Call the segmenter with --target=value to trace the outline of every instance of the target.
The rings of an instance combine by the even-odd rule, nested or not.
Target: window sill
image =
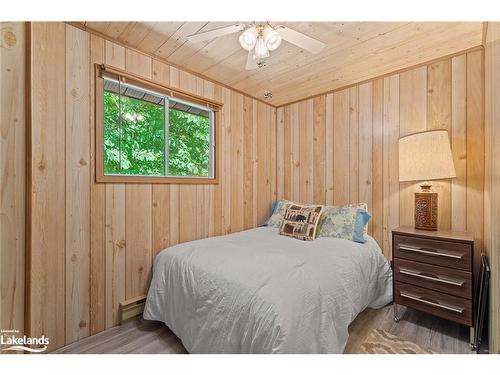
[[[106,183],[113,184],[111,183],[122,184],[187,184],[198,185],[202,184],[207,185],[211,185],[218,184],[218,178],[206,178],[202,177],[198,178],[188,177],[168,177],[160,176],[162,177],[144,176],[128,176],[106,175],[102,175],[100,176],[96,176],[96,183]]]

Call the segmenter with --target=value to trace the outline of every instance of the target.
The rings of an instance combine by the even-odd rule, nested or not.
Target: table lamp
[[[404,136],[399,139],[399,178],[400,182],[423,181],[420,185],[421,191],[415,193],[415,228],[425,230],[437,230],[437,225],[438,209],[437,204],[439,195],[431,190],[432,185],[429,181],[434,180],[447,179],[456,177],[448,134],[447,130],[431,130]]]

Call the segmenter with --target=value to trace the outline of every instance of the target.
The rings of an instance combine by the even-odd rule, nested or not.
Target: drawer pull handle
[[[441,279],[443,278],[434,277],[425,275],[417,271],[407,270],[409,269],[400,268],[399,270],[401,274],[403,274],[421,278],[423,279],[435,281],[439,282],[456,286],[462,286],[466,282],[462,280],[461,280]]]
[[[402,246],[400,245],[398,249],[403,250],[415,252],[427,255],[438,256],[457,259],[462,259],[462,255],[451,254],[445,253],[441,253],[436,251],[432,251],[426,250],[419,248],[407,246]]]
[[[434,302],[428,301],[420,297],[415,296],[401,292],[400,291],[400,296],[403,297],[410,299],[429,305],[437,307],[451,311],[462,314],[465,309],[465,308],[456,307],[444,305]]]

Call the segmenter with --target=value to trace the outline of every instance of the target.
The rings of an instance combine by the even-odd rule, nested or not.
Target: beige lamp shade
[[[453,178],[456,177],[448,134],[447,130],[434,130],[414,134],[403,137],[399,139],[399,181],[422,181]]]

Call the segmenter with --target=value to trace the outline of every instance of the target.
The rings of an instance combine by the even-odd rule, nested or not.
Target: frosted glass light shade
[[[275,50],[280,46],[282,39],[278,32],[274,29],[268,25],[266,25],[264,29],[263,34],[264,41],[266,46],[269,51],[273,51]]]
[[[269,52],[265,44],[263,37],[260,34],[257,40],[254,51],[254,56],[256,59],[260,59],[269,57]]]
[[[251,27],[246,30],[240,35],[239,40],[241,47],[248,51],[252,50],[254,47],[256,43],[258,34],[257,30],[255,26]]]
[[[448,134],[447,130],[434,130],[414,134],[403,137],[399,139],[399,180],[403,182],[406,181],[421,181],[454,178],[456,176]]]

